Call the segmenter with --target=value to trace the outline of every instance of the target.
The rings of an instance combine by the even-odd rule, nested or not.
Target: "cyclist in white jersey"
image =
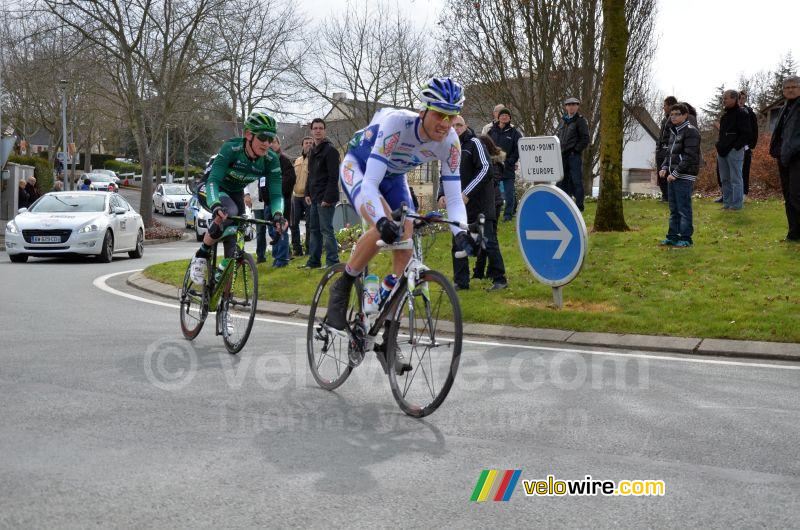
[[[377,112],[368,126],[354,134],[340,168],[341,184],[350,201],[371,227],[360,238],[343,274],[331,287],[326,322],[328,326],[338,330],[346,329],[347,323],[345,315],[352,285],[355,279],[379,251],[377,243],[380,239],[389,244],[396,242],[403,232],[409,238],[413,225],[408,219],[404,228],[391,220],[391,212],[405,203],[412,212],[413,205],[406,178],[407,171],[424,163],[439,160],[441,169],[441,182],[447,202],[448,219],[465,223],[467,219],[462,195],[459,169],[461,149],[457,134],[451,127],[451,118],[460,113],[464,100],[463,90],[460,84],[448,78],[432,78],[422,88],[419,96],[424,108],[417,113],[408,110],[384,109]],[[458,228],[452,228],[458,246],[469,255],[474,255],[478,245],[467,232]],[[411,256],[411,250],[396,250],[393,254],[393,273],[401,275]]]

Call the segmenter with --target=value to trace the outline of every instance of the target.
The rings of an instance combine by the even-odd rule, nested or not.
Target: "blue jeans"
[[[717,159],[721,182],[722,183],[723,207],[737,210],[743,208],[743,177],[744,149],[732,150],[725,157],[718,155]]]
[[[508,222],[514,216],[516,208],[515,187],[514,183],[515,181],[515,176],[513,171],[509,173],[504,171],[504,175],[502,180],[503,190],[503,195],[505,203],[505,207],[503,219]]]
[[[259,261],[264,261],[267,246],[266,239],[266,225],[256,225],[256,256]],[[265,209],[254,209],[253,212],[255,219],[265,220]]]
[[[692,243],[693,227],[693,217],[691,199],[693,187],[693,181],[679,178],[668,183],[668,199],[670,211],[669,229],[666,238],[674,241],[683,240]]]
[[[272,245],[273,267],[282,267],[288,265],[289,259],[289,235],[287,230],[282,234],[281,238]],[[260,259],[264,259],[264,255],[266,250],[266,234],[268,231],[271,240],[275,238],[275,231],[273,227],[268,227],[260,225],[258,230],[263,230],[265,234],[264,239],[264,250],[259,254],[258,248],[261,242],[257,239],[257,255]],[[256,213],[256,218],[267,219],[271,219],[271,210],[267,208],[261,211],[261,218]]]
[[[321,266],[321,258],[323,243],[326,253],[326,266],[329,267],[339,263],[338,250],[338,244],[335,238],[332,223],[335,207],[335,205],[323,206],[319,203],[313,201],[309,208],[307,225],[308,237],[309,258],[306,265],[316,267]]]
[[[563,167],[565,174],[563,179],[557,183],[557,186],[570,196],[574,197],[574,200],[580,211],[584,211],[584,202],[585,194],[583,186],[582,173],[582,158],[580,154],[571,154],[562,156]]]

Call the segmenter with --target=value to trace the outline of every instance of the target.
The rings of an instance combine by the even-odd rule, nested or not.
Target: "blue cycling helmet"
[[[464,102],[464,92],[462,86],[457,82],[448,77],[433,77],[422,87],[419,94],[419,98],[426,109],[434,110],[449,115],[455,115],[460,113]]]

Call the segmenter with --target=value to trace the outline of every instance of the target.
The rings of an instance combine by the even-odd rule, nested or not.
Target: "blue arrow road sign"
[[[587,247],[587,229],[581,213],[570,197],[555,186],[541,184],[531,188],[521,200],[517,215],[517,230],[520,249],[529,269],[540,282],[553,287],[558,287],[566,284],[576,277],[582,266]]]

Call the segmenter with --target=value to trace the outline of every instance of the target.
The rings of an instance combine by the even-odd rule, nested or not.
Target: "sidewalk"
[[[770,342],[640,335],[585,332],[551,329],[527,328],[486,324],[477,324],[465,323],[464,328],[467,335],[484,339],[550,342],[560,347],[579,346],[590,346],[675,353],[705,356],[720,356],[800,362],[800,344]],[[175,300],[179,298],[179,289],[147,278],[138,272],[129,276],[126,281],[128,285],[151,294]],[[308,318],[309,306],[297,305],[259,300],[257,314],[304,319]],[[451,323],[439,323],[443,329],[452,328]]]

